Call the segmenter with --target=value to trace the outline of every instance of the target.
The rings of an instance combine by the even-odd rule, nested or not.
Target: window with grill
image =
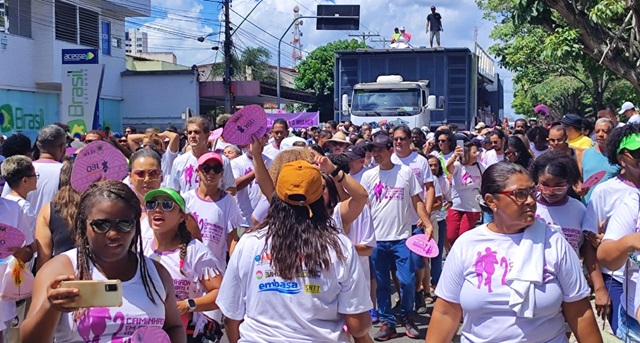
[[[79,44],[82,45],[97,48],[99,47],[99,16],[96,12],[82,8],[79,8]]]
[[[5,32],[26,37],[31,37],[31,0],[12,0],[9,2],[5,1],[0,8],[0,32]]]
[[[55,29],[56,39],[72,43],[77,43],[77,7],[73,5],[60,1],[55,1]]]

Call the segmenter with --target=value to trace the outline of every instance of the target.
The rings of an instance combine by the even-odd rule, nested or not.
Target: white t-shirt
[[[540,156],[544,153],[548,151],[550,151],[550,149],[548,146],[547,149],[540,151],[535,148],[535,144],[531,143],[530,144],[530,148],[531,150],[534,154],[534,158],[538,158]]]
[[[264,195],[260,197],[260,198],[257,205],[252,214],[253,219],[254,219],[259,223],[264,222],[268,214],[268,211],[270,207],[270,203]]]
[[[14,227],[21,231],[25,236],[25,240],[24,245],[31,245],[34,241],[34,234],[28,225],[23,209],[18,203],[5,197],[0,199],[0,223]],[[5,329],[4,322],[11,320],[16,316],[16,308],[15,301],[0,301],[0,331]],[[5,259],[0,259],[0,263],[5,264],[9,261],[9,257]],[[6,268],[3,266],[0,270],[4,273]]]
[[[631,116],[627,122],[627,124],[634,123],[640,123],[640,114],[636,113]]]
[[[274,142],[270,142],[264,147],[263,151],[263,154],[267,156],[270,160],[274,160],[281,150],[277,147],[276,147]]]
[[[194,156],[192,150],[186,153],[181,155],[174,160],[171,175],[171,179],[168,184],[169,187],[183,194],[198,187],[200,181],[197,172],[197,158]],[[223,174],[220,187],[223,191],[231,187],[235,187],[235,179],[232,172],[229,160],[225,156],[221,155],[223,163]]]
[[[350,173],[349,175],[355,180],[359,183],[361,183],[362,177],[366,171],[370,169],[371,168],[363,167],[361,171],[357,173],[353,174]]]
[[[243,225],[248,226],[252,226],[251,216],[255,209],[261,197],[261,190],[255,179],[243,189],[237,191],[236,197],[243,219]],[[244,154],[231,161],[231,165],[234,178],[239,178],[245,176],[253,171],[253,160],[249,158],[247,154]],[[269,166],[270,162],[269,158],[267,156],[263,156],[266,165]]]
[[[563,235],[567,240],[578,256],[580,256],[579,250],[583,242],[582,224],[586,209],[582,202],[567,196],[567,201],[559,204],[550,204],[538,199],[536,213],[536,217],[541,219],[549,225],[554,225],[560,228]]]
[[[215,143],[215,147],[214,147],[213,151],[221,155],[223,154],[224,150],[227,146],[236,146],[236,145],[222,141],[221,139],[217,139]]]
[[[29,202],[23,198],[18,196],[10,195],[12,194],[8,194],[3,198],[16,202],[20,206],[25,216],[26,223],[28,228],[28,236],[25,231],[25,235],[29,237],[27,237],[27,242],[33,242],[35,235],[35,227],[37,215],[38,214],[34,213]],[[28,245],[32,243],[27,243]]]
[[[415,152],[412,152],[408,157],[402,158],[398,157],[395,153],[391,156],[392,163],[397,164],[401,164],[409,167],[416,176],[421,185],[424,189],[424,184],[431,182],[433,182],[433,176],[430,169],[427,159]],[[411,211],[411,224],[415,226],[418,222],[418,216],[412,206]],[[420,193],[421,198],[424,200],[425,198],[424,193]]]
[[[483,157],[485,166],[488,167],[496,163],[500,162],[504,160],[504,154],[498,155],[494,149],[493,149],[486,152]]]
[[[456,161],[454,164],[454,171],[452,177],[451,195],[452,203],[451,209],[467,212],[482,212],[477,198],[480,193],[482,174],[484,170],[484,166],[479,163],[469,166]]]
[[[461,342],[522,342],[532,340],[539,342],[568,342],[565,332],[565,319],[562,313],[562,303],[578,301],[589,296],[590,290],[583,275],[579,260],[567,242],[560,233],[548,227],[545,228],[544,275],[544,285],[535,285],[535,305],[533,318],[516,317],[515,312],[508,307],[511,290],[506,284],[506,277],[512,268],[511,256],[517,256],[524,233],[512,234],[500,234],[490,231],[485,224],[467,232],[458,239],[447,256],[442,275],[435,294],[444,300],[462,305],[463,321],[461,335]]]
[[[449,181],[444,174],[436,178],[438,182],[437,183],[442,195],[442,208],[437,211],[433,211],[436,213],[435,220],[440,221],[445,220],[447,215],[447,211],[442,209],[447,203],[451,201],[451,187]]]
[[[95,342],[99,343],[114,342],[128,342],[137,328],[150,327],[162,328],[165,321],[165,309],[166,291],[154,263],[151,259],[146,258],[146,264],[152,281],[160,296],[161,300],[152,288],[151,293],[155,298],[155,305],[148,297],[142,281],[141,269],[139,265],[134,277],[128,281],[122,282],[122,305],[118,307],[100,307],[88,309],[86,313],[76,322],[74,322],[74,312],[64,313],[62,314],[55,333],[55,342],[67,343],[76,342]],[[68,257],[77,272],[77,248],[62,253]],[[97,268],[91,267],[92,280],[107,280]]]
[[[639,191],[634,185],[627,182],[618,177],[615,177],[600,183],[595,186],[591,195],[583,221],[582,226],[583,230],[598,233],[598,227],[601,222],[609,219],[612,215],[614,211],[624,199],[632,194],[637,195]],[[606,274],[612,275],[614,279],[620,282],[624,282],[624,269],[622,268],[616,271],[611,271],[606,268],[601,266],[601,271]],[[608,225],[605,229],[608,230]]]
[[[50,160],[35,160],[33,164],[35,172],[38,177],[36,190],[30,192],[27,196],[27,200],[30,204],[33,212],[37,214],[44,205],[50,202],[58,191],[60,175],[63,164],[61,163]],[[5,184],[2,194],[3,197],[10,192],[9,184]]]
[[[218,295],[217,303],[226,317],[235,320],[244,320],[240,325],[240,342],[350,342],[342,328],[344,324],[344,314],[356,314],[369,311],[372,307],[367,283],[359,263],[355,249],[347,237],[341,234],[337,236],[341,244],[344,261],[339,260],[330,248],[331,266],[317,277],[302,275],[292,280],[284,280],[275,273],[271,266],[271,248],[265,245],[267,228],[257,232],[245,233],[239,242],[231,258]]]
[[[222,267],[224,267],[224,263],[228,249],[227,240],[227,235],[241,225],[243,220],[236,200],[230,195],[224,192],[221,198],[216,201],[203,200],[198,194],[196,189],[183,194],[187,211],[194,216],[199,226],[202,237],[202,241],[212,252],[217,260],[220,261]]]
[[[377,247],[370,207],[367,203],[360,214],[352,223],[349,229],[349,234],[345,233],[345,234],[354,245],[359,244],[374,248]],[[369,256],[358,256],[359,262],[365,274],[365,278],[370,282],[370,273]],[[344,234],[344,229],[339,209],[341,203],[338,203],[334,209],[333,218],[339,228],[341,228]]]
[[[173,164],[175,160],[179,155],[179,151],[175,152],[172,152],[168,149],[161,157],[161,169],[163,177],[163,181],[160,187],[171,187],[170,181],[171,179],[171,175]]]
[[[627,235],[640,232],[638,225],[640,197],[637,192],[629,192],[625,198],[621,201],[616,203],[616,207],[611,216],[602,241],[611,240],[617,241]],[[623,286],[623,292],[621,296],[621,304],[632,318],[636,318],[634,311],[634,301],[636,293],[636,282],[638,275],[639,268],[637,263],[629,259],[621,269],[623,273],[621,282]],[[638,252],[634,252],[635,259],[640,260]]]
[[[391,170],[381,170],[379,166],[365,172],[362,178],[361,183],[367,191],[369,195],[369,201],[373,218],[373,224],[377,241],[391,241],[405,239],[411,236],[411,221],[410,212],[413,207],[411,196],[422,194],[422,186],[409,167],[402,165],[395,165]]]

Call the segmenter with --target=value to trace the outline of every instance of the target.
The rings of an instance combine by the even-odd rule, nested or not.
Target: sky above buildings
[[[447,47],[465,47],[473,49],[475,27],[478,33],[478,42],[485,50],[494,43],[488,36],[494,24],[482,19],[482,14],[473,0],[431,0],[427,2],[411,0],[331,0],[233,0],[231,7],[231,23],[236,26],[246,19],[233,35],[234,46],[240,52],[249,47],[263,46],[272,52],[272,63],[276,64],[278,40],[294,18],[293,7],[298,6],[301,15],[315,15],[317,4],[360,4],[360,31],[316,31],[314,18],[303,20],[302,33],[303,55],[324,44],[339,39],[351,38],[348,34],[371,33],[381,36],[369,38],[368,45],[381,48],[383,44],[370,41],[390,38],[394,27],[405,26],[407,31],[412,34],[412,45],[417,46],[428,46],[429,37],[425,30],[425,21],[432,5],[436,6],[443,19],[442,46]],[[128,27],[139,27],[148,33],[150,52],[171,51],[175,53],[179,64],[188,65],[209,63],[222,60],[222,44],[224,27],[221,1],[189,0],[152,0],[152,18],[131,18]],[[505,114],[512,116],[514,112],[510,107],[513,96],[512,74],[506,70],[496,69],[505,83]],[[289,32],[282,42],[282,65],[287,67],[293,64],[291,56],[293,48],[289,46],[292,36]],[[198,42],[197,37],[209,35],[204,42]],[[220,51],[210,50],[215,46],[220,46]]]

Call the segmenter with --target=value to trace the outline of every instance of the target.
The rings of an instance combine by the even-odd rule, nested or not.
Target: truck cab
[[[344,109],[350,113],[352,122],[357,125],[385,120],[390,123],[407,125],[412,128],[425,126],[429,127],[431,115],[430,111],[436,109],[434,96],[429,95],[429,80],[409,81],[404,81],[400,75],[384,75],[378,77],[376,82],[360,83],[354,85],[350,103],[347,98],[342,104],[352,103]]]

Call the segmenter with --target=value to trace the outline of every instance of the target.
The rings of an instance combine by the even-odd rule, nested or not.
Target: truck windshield
[[[367,115],[369,111],[372,113],[391,112],[395,115],[416,115],[420,110],[420,89],[367,89],[365,90],[356,90],[353,97],[352,108],[354,115]]]

